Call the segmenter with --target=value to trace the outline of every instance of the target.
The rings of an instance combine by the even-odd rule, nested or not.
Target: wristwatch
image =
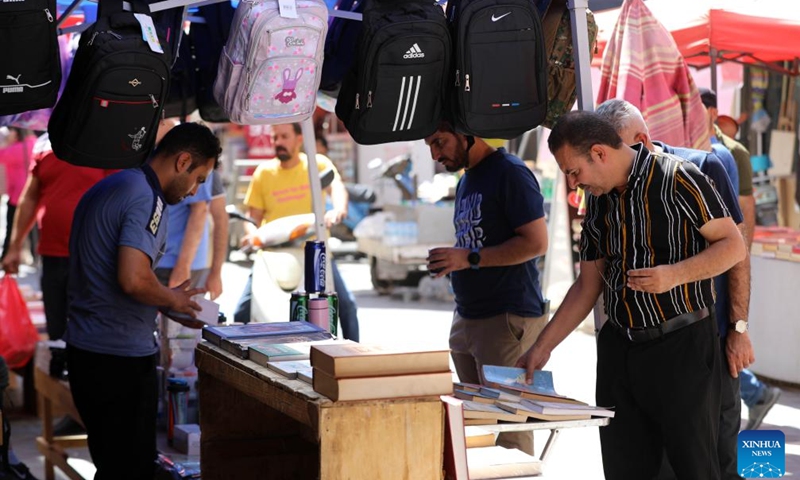
[[[738,333],[746,333],[749,329],[749,324],[745,319],[741,319],[736,321],[729,324],[730,329],[734,330]]]
[[[469,263],[472,270],[479,270],[479,265],[481,257],[479,252],[480,248],[474,247],[468,255],[467,259]]]

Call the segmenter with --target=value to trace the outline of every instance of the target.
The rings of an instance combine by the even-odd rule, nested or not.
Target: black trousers
[[[725,352],[726,338],[720,338],[721,380],[721,408],[718,441],[718,455],[722,480],[739,480],[743,478],[738,474],[737,451],[737,439],[741,424],[741,399],[739,379],[730,376],[728,359]],[[661,470],[657,480],[675,480],[676,476],[671,467],[665,453]]]
[[[598,405],[615,406],[615,416],[609,425],[600,429],[601,449],[606,480],[654,479],[659,473],[664,449],[679,480],[718,480],[720,476],[717,447],[720,413],[720,356],[715,317],[711,316],[654,341],[634,343],[625,338],[608,321],[598,336],[598,352],[596,400]]]
[[[156,371],[157,355],[142,357],[126,357],[89,352],[68,345],[67,352],[70,369],[69,378],[73,399],[87,430],[89,451],[97,470],[94,480],[151,480],[155,474],[156,447],[157,383]]]
[[[66,329],[68,299],[67,293],[69,270],[69,257],[42,256],[42,268],[41,285],[49,340],[60,340]]]

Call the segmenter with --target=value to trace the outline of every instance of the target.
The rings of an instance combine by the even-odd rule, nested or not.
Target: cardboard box
[[[200,438],[201,434],[199,425],[195,424],[180,424],[174,426],[174,431],[173,444],[174,448],[183,453],[189,455],[200,455]]]
[[[417,223],[417,244],[453,244],[455,240],[455,231],[453,223],[454,208],[453,204],[425,204],[420,203],[413,205],[385,205],[384,210],[393,214],[396,221],[412,221]]]

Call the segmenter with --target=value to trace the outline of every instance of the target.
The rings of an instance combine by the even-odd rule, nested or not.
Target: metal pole
[[[715,92],[717,91],[717,55],[718,53],[716,49],[712,47],[710,50],[710,58],[711,80],[711,84],[710,88]]]
[[[308,160],[308,170],[312,200],[312,210],[316,218],[315,223],[316,235],[318,240],[323,241],[327,241],[327,232],[324,222],[324,205],[320,177],[316,159],[316,143],[313,120],[310,118],[301,123],[304,147]]]
[[[589,55],[590,50],[586,12],[588,5],[588,0],[568,0],[568,7],[570,12],[572,32],[573,34],[573,53],[575,66],[576,82],[578,89],[577,101],[579,110],[593,111],[594,107]]]

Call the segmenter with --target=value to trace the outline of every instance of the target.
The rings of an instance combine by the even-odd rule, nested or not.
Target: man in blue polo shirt
[[[145,165],[120,172],[101,181],[83,196],[75,211],[70,242],[70,258],[68,323],[65,335],[73,399],[87,430],[90,454],[97,469],[95,480],[153,478],[156,453],[157,382],[156,378],[157,348],[155,336],[157,310],[172,311],[195,317],[200,306],[190,298],[203,290],[187,289],[188,281],[173,289],[160,285],[153,271],[165,249],[168,218],[166,207],[194,194],[213,169],[221,152],[219,141],[207,127],[192,122],[176,127],[166,135]],[[188,327],[202,328],[202,321],[177,320]]]

